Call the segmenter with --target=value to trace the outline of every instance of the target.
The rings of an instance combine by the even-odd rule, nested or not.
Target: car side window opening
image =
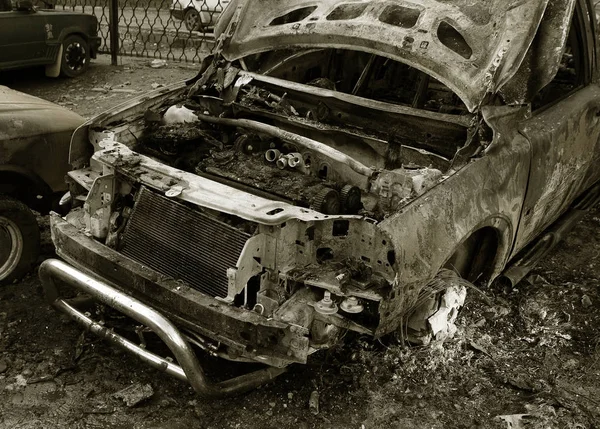
[[[571,24],[564,51],[562,55],[558,70],[552,81],[538,92],[532,101],[532,110],[536,110],[551,105],[567,96],[577,88],[585,84],[585,60],[584,62],[585,43],[582,36],[583,33],[582,22],[579,18],[579,9],[577,6],[572,19]]]
[[[12,9],[12,4],[11,0],[0,0],[0,12],[11,11]]]

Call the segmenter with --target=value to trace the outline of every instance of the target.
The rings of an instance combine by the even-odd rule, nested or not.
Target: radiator
[[[193,288],[214,297],[227,297],[227,269],[235,267],[244,246],[250,235],[187,206],[167,198],[142,186],[123,237],[121,252],[130,258],[164,275],[183,281]]]

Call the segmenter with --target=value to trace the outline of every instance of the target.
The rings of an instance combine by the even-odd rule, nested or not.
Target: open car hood
[[[371,0],[359,1],[337,0],[234,0],[225,11],[216,30],[217,36],[223,41],[221,55],[230,61],[261,52],[287,48],[329,48],[352,49],[375,53],[407,64],[436,78],[455,92],[471,112],[476,110],[488,92],[494,93],[515,74],[534,37],[549,0]]]

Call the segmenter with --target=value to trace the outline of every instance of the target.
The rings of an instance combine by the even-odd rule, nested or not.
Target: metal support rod
[[[290,132],[274,126],[257,121],[245,119],[236,119],[217,117],[196,113],[196,115],[201,121],[235,127],[245,128],[275,137],[293,144],[299,145],[325,156],[333,160],[347,165],[354,171],[364,176],[369,177],[373,176],[374,170],[370,168],[353,158],[338,150],[318,141]]]
[[[109,23],[110,45],[111,61],[111,65],[117,65],[118,56],[119,48],[119,41],[118,26],[119,22],[118,9],[118,0],[110,0],[109,5]]]
[[[128,295],[98,280],[59,260],[49,258],[40,265],[39,274],[47,301],[55,308],[67,314],[75,321],[91,332],[130,352],[148,364],[179,379],[188,381],[200,396],[217,398],[243,393],[258,387],[285,372],[285,368],[268,368],[217,383],[213,383],[208,380],[196,356],[184,337],[175,326],[159,312]],[[148,351],[90,319],[60,297],[55,283],[56,279],[91,295],[95,299],[119,311],[151,329],[169,348],[177,360],[178,365]]]

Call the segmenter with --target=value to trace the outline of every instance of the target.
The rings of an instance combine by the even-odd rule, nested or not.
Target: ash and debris
[[[154,390],[150,384],[135,383],[131,385],[112,395],[114,398],[121,399],[129,408],[134,407],[153,396]]]

